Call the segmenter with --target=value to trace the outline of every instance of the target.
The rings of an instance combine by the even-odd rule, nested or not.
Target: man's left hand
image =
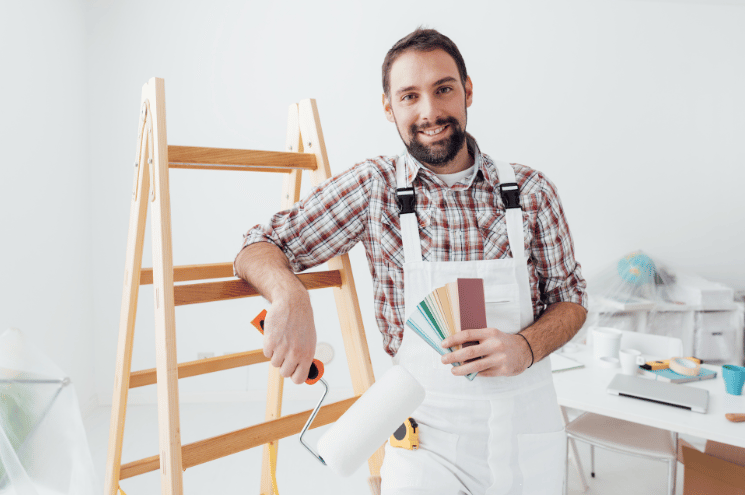
[[[452,373],[457,376],[464,376],[471,373],[478,372],[480,376],[513,376],[522,373],[531,363],[531,354],[525,339],[517,335],[504,333],[494,328],[483,328],[485,329],[464,330],[446,338],[441,344],[443,348],[452,347],[469,342],[476,342],[478,343],[441,356],[442,364],[449,364],[459,362],[463,364],[452,367]]]

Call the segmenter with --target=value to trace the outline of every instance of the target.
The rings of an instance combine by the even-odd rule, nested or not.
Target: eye
[[[453,91],[453,88],[449,86],[445,86],[438,89],[438,93],[442,94],[446,94]]]
[[[401,97],[401,101],[405,101],[404,102],[413,100],[415,97],[415,95],[413,94],[406,94]]]

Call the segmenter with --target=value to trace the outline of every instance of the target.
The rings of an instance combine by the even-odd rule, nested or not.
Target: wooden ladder
[[[143,88],[128,237],[105,481],[105,494],[117,495],[120,480],[156,470],[161,470],[161,494],[177,495],[183,494],[182,470],[264,444],[260,494],[271,494],[276,465],[270,458],[271,450],[276,455],[277,440],[300,432],[311,411],[281,417],[283,379],[276,368],[270,366],[265,423],[186,445],[181,444],[180,431],[178,379],[267,361],[261,349],[183,363],[177,363],[175,317],[176,306],[260,295],[254,288],[241,279],[193,283],[187,282],[234,277],[231,263],[173,266],[169,185],[169,168],[283,173],[282,209],[288,208],[299,200],[302,170],[309,171],[314,186],[331,176],[316,103],[311,99],[290,105],[285,152],[277,152],[167,145],[164,80],[153,77]],[[312,428],[335,422],[373,383],[374,379],[349,258],[346,254],[328,261],[328,271],[300,274],[299,278],[308,289],[333,288],[354,394],[351,398],[321,407]],[[129,389],[157,383],[159,454],[122,465],[121,454]],[[156,368],[130,372],[139,286],[154,283]],[[141,268],[148,204],[151,208],[153,268]],[[368,461],[372,479],[379,476],[383,455],[382,446]]]

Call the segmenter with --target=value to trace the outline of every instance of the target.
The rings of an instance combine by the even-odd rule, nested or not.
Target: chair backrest
[[[621,349],[628,348],[639,350],[645,356],[667,359],[673,357],[681,357],[683,353],[683,344],[680,338],[652,334],[648,334],[630,331],[622,331],[620,346]]]
[[[617,329],[621,334],[620,349],[628,348],[639,350],[644,356],[665,359],[672,357],[682,357],[683,349],[682,340],[679,338]],[[592,331],[588,332],[587,345],[591,348],[593,344]]]

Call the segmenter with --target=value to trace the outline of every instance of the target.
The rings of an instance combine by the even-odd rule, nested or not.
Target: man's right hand
[[[316,346],[316,331],[308,292],[304,288],[287,297],[275,299],[268,310],[264,325],[264,336],[263,347],[264,355],[271,360],[273,366],[279,368],[281,376],[292,379],[294,383],[301,384],[307,380],[309,371],[313,360]]]
[[[281,250],[273,244],[266,242],[261,242],[247,246],[239,253],[235,262],[235,268],[237,275],[255,287],[271,304],[264,322],[264,355],[271,360],[271,364],[279,369],[281,376],[292,379],[293,383],[300,384],[307,379],[314,355],[316,344],[316,333],[309,293],[293,272],[287,259]]]

